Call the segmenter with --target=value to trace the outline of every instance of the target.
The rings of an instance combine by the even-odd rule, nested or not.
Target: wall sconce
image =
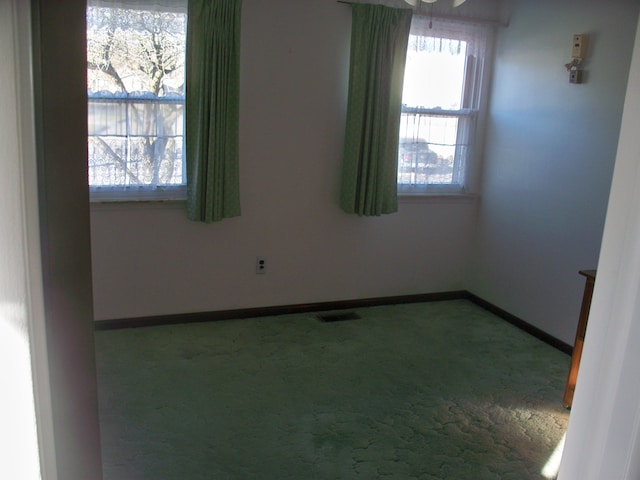
[[[586,54],[587,42],[588,38],[586,34],[573,34],[572,55],[572,60],[568,63],[564,65],[569,72],[569,82],[575,84],[580,84],[583,80],[582,75],[583,71],[579,67]]]

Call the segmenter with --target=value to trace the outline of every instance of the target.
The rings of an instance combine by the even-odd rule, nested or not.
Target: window
[[[131,6],[129,1],[125,8],[105,0],[93,0],[87,8],[88,112],[88,152],[89,184],[93,200],[161,199],[184,198],[186,178],[184,155],[184,106],[186,18],[186,8],[158,10],[141,0],[137,6]]]
[[[425,17],[414,16],[409,39],[403,91],[398,158],[398,193],[462,193],[468,189],[469,165],[473,157],[473,144],[480,102],[481,83],[487,34],[484,26],[438,22]]]

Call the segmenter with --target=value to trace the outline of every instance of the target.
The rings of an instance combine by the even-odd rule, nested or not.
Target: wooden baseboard
[[[167,315],[101,320],[95,322],[95,330],[105,330],[165,325],[214,321],[302,313],[361,308],[384,305],[467,299],[469,294],[465,291],[449,291],[423,294],[383,297],[326,302],[240,309]]]
[[[558,339],[510,313],[483,299],[467,291],[468,299],[472,302],[522,330],[532,335],[566,354],[571,355],[573,348],[572,346]]]
[[[572,351],[571,346],[504,310],[465,290],[434,293],[347,300],[339,301],[239,309],[166,315],[104,320],[95,321],[95,330],[106,330],[204,322],[291,314],[363,308],[374,306],[452,300],[467,299],[513,325],[530,334],[559,350],[570,355]]]

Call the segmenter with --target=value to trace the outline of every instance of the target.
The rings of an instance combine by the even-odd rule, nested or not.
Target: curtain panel
[[[397,212],[397,171],[398,137],[401,111],[402,91],[407,48],[412,13],[411,9],[397,9],[380,5],[354,4],[352,8],[352,28],[348,100],[340,202],[340,206],[345,212],[366,216],[373,216]]]
[[[209,223],[240,215],[238,142],[239,102],[239,69],[241,0],[188,0],[188,13],[186,59],[186,112],[187,202],[187,214],[191,220]]]

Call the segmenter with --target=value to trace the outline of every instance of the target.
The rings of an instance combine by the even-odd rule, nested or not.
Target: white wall
[[[91,220],[95,320],[327,301],[467,289],[566,342],[572,344],[583,285],[578,269],[596,267],[638,8],[636,0],[618,0],[604,4],[595,0],[511,0],[511,26],[499,30],[497,58],[485,156],[486,167],[479,219],[474,201],[403,202],[397,214],[372,219],[345,215],[337,205],[347,87],[351,8],[334,0],[243,1],[242,28],[240,150],[242,216],[209,226],[186,221],[181,204],[92,205]],[[586,63],[586,84],[570,86],[564,64],[569,61],[572,33],[590,33],[589,59]],[[254,262],[257,255],[267,257],[267,275],[254,275]]]
[[[37,349],[37,336],[43,333],[42,311],[43,307],[42,291],[37,287],[42,278],[39,268],[39,242],[37,218],[26,219],[28,214],[37,213],[35,165],[34,148],[28,149],[27,137],[34,132],[25,128],[32,119],[29,82],[22,83],[24,72],[29,70],[28,41],[20,32],[23,28],[28,32],[28,8],[19,8],[18,0],[4,1],[0,2],[0,92],[4,92],[0,97],[0,382],[2,389],[0,402],[0,478],[39,480],[41,476],[37,426],[44,433],[46,421],[39,425],[34,393],[36,370],[46,364],[46,352]],[[42,399],[47,399],[46,382],[37,386]]]
[[[637,480],[640,476],[640,388],[637,379],[640,351],[638,344],[640,336],[640,211],[637,207],[640,196],[640,137],[637,132],[640,121],[640,34],[636,38],[617,156],[598,270],[598,282],[595,287],[589,323],[559,477],[560,480],[593,480],[608,479]]]
[[[573,343],[584,281],[577,270],[596,268],[615,155],[628,70],[638,14],[638,2],[631,0],[602,1],[592,0],[512,0],[511,26],[499,32],[486,146],[484,178],[475,247],[468,285],[469,290],[569,344]],[[590,35],[588,59],[585,65],[586,83],[571,86],[564,66],[570,59],[572,36],[576,32]]]
[[[347,93],[351,14],[349,6],[332,0],[244,0],[242,12],[240,154],[242,216],[211,225],[187,222],[181,206],[125,205],[93,205],[91,214],[95,318],[105,319],[327,301],[464,289],[464,277],[475,207],[473,201],[417,203],[401,203],[399,213],[378,218],[361,218],[344,214],[337,205]],[[254,264],[257,255],[267,257],[267,275],[255,275]]]

